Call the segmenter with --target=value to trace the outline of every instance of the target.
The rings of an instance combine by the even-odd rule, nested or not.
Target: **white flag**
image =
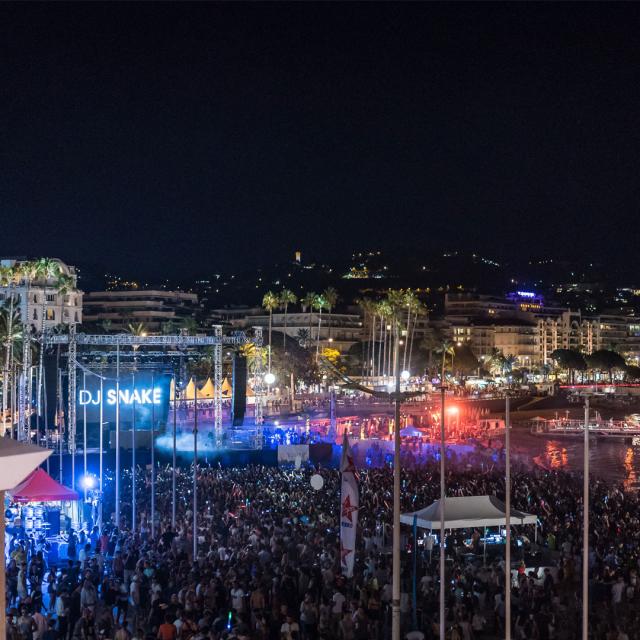
[[[341,506],[340,529],[340,549],[342,572],[347,577],[353,576],[359,503],[359,495],[353,456],[345,430],[343,441],[343,445],[341,465]]]

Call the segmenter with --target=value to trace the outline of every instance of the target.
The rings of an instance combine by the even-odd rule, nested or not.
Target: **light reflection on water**
[[[640,490],[640,444],[619,441],[606,441],[591,439],[589,461],[591,474],[602,479],[622,483],[627,490]],[[514,432],[512,440],[514,446],[546,468],[582,471],[584,450],[582,439],[551,439],[536,437],[524,432]]]
[[[545,452],[545,457],[550,467],[555,469],[566,468],[568,465],[568,455],[566,447],[560,445],[557,441],[549,440],[546,445]]]

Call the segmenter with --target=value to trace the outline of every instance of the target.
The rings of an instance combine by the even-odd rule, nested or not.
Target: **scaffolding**
[[[264,409],[264,388],[263,343],[263,331],[262,327],[258,326],[253,328],[254,333],[253,342],[255,348],[254,359],[254,422],[256,429],[255,442],[254,447],[258,448],[262,448],[263,432],[263,425],[264,419],[263,415]]]
[[[213,348],[214,360],[213,366],[214,376],[214,439],[216,448],[221,448],[223,440],[222,419],[222,348],[223,342],[222,327],[218,325],[214,327],[214,338],[216,341]]]
[[[223,413],[222,407],[223,349],[225,345],[240,346],[254,343],[256,358],[254,382],[255,404],[255,419],[256,433],[253,446],[262,446],[262,435],[264,392],[262,357],[263,343],[262,327],[255,328],[253,338],[238,330],[225,336],[220,325],[213,326],[213,335],[201,336],[191,336],[182,334],[165,336],[145,336],[128,334],[100,335],[77,333],[75,326],[71,325],[69,334],[54,334],[46,333],[42,338],[42,346],[55,345],[67,345],[68,368],[67,425],[67,448],[69,453],[74,454],[76,450],[76,433],[77,429],[76,410],[77,369],[88,370],[78,359],[77,346],[91,346],[99,348],[86,354],[95,357],[105,354],[99,347],[117,347],[118,357],[126,356],[127,352],[119,348],[131,346],[134,359],[140,357],[139,347],[162,347],[175,349],[171,352],[164,351],[153,351],[145,355],[159,357],[184,356],[187,349],[213,347],[214,399],[214,439],[216,448],[222,448],[224,440],[222,421]],[[29,431],[29,418],[31,411],[26,409],[29,404],[28,385],[24,373],[20,382],[20,399],[19,406],[22,412],[19,422],[22,426],[21,439],[27,440]]]

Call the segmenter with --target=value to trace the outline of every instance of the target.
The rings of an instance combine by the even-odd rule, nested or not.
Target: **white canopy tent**
[[[494,496],[479,496],[447,497],[445,503],[445,529],[452,529],[506,526],[506,515],[505,504]],[[401,523],[413,525],[415,516],[417,527],[425,529],[435,530],[440,529],[441,516],[440,501],[438,500],[429,506],[418,511],[401,514]],[[511,508],[510,521],[513,525],[537,524],[537,516],[519,511]]]
[[[20,483],[50,455],[52,451],[29,444],[18,442],[9,438],[0,438],[0,505],[2,505],[2,512],[0,516],[0,540],[2,544],[2,553],[0,559],[0,602],[5,603],[5,556],[4,552],[5,538],[5,526],[4,505],[5,491],[13,488]],[[0,609],[0,638],[6,638],[6,612],[3,605]]]

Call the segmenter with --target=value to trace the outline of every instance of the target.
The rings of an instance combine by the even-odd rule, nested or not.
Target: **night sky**
[[[175,276],[243,268],[289,258],[295,249],[328,261],[347,258],[354,249],[375,247],[412,253],[441,248],[474,249],[492,256],[567,254],[637,260],[640,181],[640,7],[636,4],[355,4],[19,3],[0,7],[1,171],[2,255],[51,255],[148,277]]]

